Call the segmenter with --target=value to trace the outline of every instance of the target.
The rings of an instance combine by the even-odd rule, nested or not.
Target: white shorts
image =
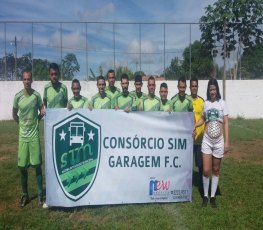
[[[205,133],[203,137],[202,145],[201,150],[203,154],[212,154],[214,157],[219,158],[223,158],[224,152],[224,139],[223,135],[222,135],[215,139],[210,138],[206,133]]]

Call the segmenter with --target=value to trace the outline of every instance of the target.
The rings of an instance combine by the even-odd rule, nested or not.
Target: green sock
[[[27,186],[28,182],[28,173],[27,169],[20,169],[21,177],[21,182],[23,195],[28,195],[28,190]]]
[[[42,178],[42,170],[40,165],[36,167],[36,176],[38,191],[38,195],[43,195],[42,180],[43,176]]]

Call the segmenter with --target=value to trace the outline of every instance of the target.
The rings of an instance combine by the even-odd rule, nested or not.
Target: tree
[[[17,61],[17,74],[18,79],[21,79],[23,70],[27,69],[31,70],[32,68],[32,64],[31,59],[32,61],[32,57],[31,53],[27,53],[27,54],[22,55],[22,57],[18,58]]]
[[[146,74],[145,75],[144,71],[138,71],[134,72],[134,77],[137,75],[145,76]]]
[[[242,55],[241,60],[242,66],[241,70],[241,74],[242,78],[250,78],[254,79],[259,78],[263,78],[263,43],[260,43],[250,48],[245,50]]]
[[[9,53],[8,53],[5,58],[6,62],[6,75],[7,79],[5,80],[17,80],[15,75],[15,58],[13,54]]]
[[[115,73],[116,71],[116,80],[120,80],[122,74],[125,74],[123,73],[127,74],[130,80],[133,80],[134,78],[133,72],[126,66],[119,66],[118,68],[117,66]]]
[[[62,76],[63,80],[72,80],[74,77],[74,73],[80,71],[80,66],[77,60],[76,55],[72,53],[68,53],[62,60],[62,67],[61,65],[62,71]]]
[[[185,48],[183,54],[183,58],[184,58],[182,66],[183,72],[185,77],[189,79],[190,73],[190,47],[191,49],[191,77],[195,77],[199,79],[208,79],[212,74],[214,69],[213,60],[211,53],[209,50],[203,48],[200,42],[201,41],[195,41],[191,46]]]
[[[180,78],[181,76],[185,76],[184,75],[182,67],[182,62],[180,61],[178,57],[176,57],[172,59],[171,62],[170,66],[165,69],[164,74],[162,74],[162,76],[165,75],[165,79],[168,80],[176,80]]]
[[[98,69],[99,71],[99,73],[102,77],[103,75],[103,69],[101,65],[100,65]]]
[[[219,0],[212,5],[208,5],[205,9],[206,15],[201,17],[200,21],[201,37],[201,42],[205,49],[208,49],[214,55],[212,56],[217,56],[219,47],[221,56],[224,57],[224,33],[225,35],[226,57],[229,58],[232,51],[237,51],[237,61],[241,45],[245,51],[247,49],[254,45],[262,42],[262,38],[263,32],[259,27],[263,22],[263,0],[241,0]]]
[[[36,80],[49,80],[48,71],[48,70],[50,63],[48,60],[44,59],[45,60],[39,59],[34,59],[33,62],[33,79]]]

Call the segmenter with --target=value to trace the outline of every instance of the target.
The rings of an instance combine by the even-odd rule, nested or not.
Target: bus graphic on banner
[[[73,143],[75,144],[79,143],[79,144],[83,145],[84,141],[84,134],[85,130],[84,123],[82,122],[70,122],[69,132],[70,138],[70,145],[71,147]]]

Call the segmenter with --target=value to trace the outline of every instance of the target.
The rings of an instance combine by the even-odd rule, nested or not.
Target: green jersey
[[[120,109],[126,109],[124,108],[129,107],[131,111],[133,111],[137,110],[135,99],[131,94],[131,93],[126,94],[128,95],[123,95],[123,93],[120,93],[115,97],[114,102],[114,107],[113,105],[114,109],[117,105],[119,108]]]
[[[50,82],[44,86],[44,94],[43,99],[45,103],[46,101],[47,108],[64,108],[67,106],[68,100],[68,96],[67,87],[63,84],[60,81],[54,88],[54,85]]]
[[[108,85],[105,89],[105,93],[112,98],[113,101],[117,95],[121,92],[119,88],[118,90],[118,88],[114,86],[114,88],[112,91]]]
[[[74,96],[69,100],[68,104],[71,104],[73,108],[88,108],[88,99],[85,97],[80,95],[80,98],[76,99]]]
[[[111,109],[113,108],[112,101],[111,97],[106,94],[105,95],[103,98],[98,92],[97,94],[92,97],[91,104],[92,108],[97,109]]]
[[[41,108],[43,103],[40,94],[36,91],[32,89],[31,90],[31,94],[29,95],[25,94],[24,90],[22,90],[18,93],[15,95],[13,103],[13,109],[18,111],[19,115],[19,140],[21,140],[25,142],[29,142],[39,137],[39,133],[38,126],[39,122],[38,117],[38,112],[40,108]]]
[[[171,100],[166,100],[165,102],[161,101],[161,104],[160,111],[162,111],[166,112],[172,110]]]
[[[142,110],[145,111],[160,111],[161,103],[161,101],[159,97],[155,96],[153,98],[148,96],[147,95],[144,99],[143,97],[142,104]]]
[[[176,94],[175,96],[171,98],[172,108],[173,111],[176,112],[192,112],[193,110],[193,108],[192,97],[186,94],[185,95],[182,99],[181,97],[180,99],[179,94]]]
[[[129,93],[135,98],[135,102],[137,110],[138,110],[141,104],[142,104],[143,98],[146,98],[147,96],[146,94],[142,92],[138,95],[136,92],[137,91],[133,91]]]

